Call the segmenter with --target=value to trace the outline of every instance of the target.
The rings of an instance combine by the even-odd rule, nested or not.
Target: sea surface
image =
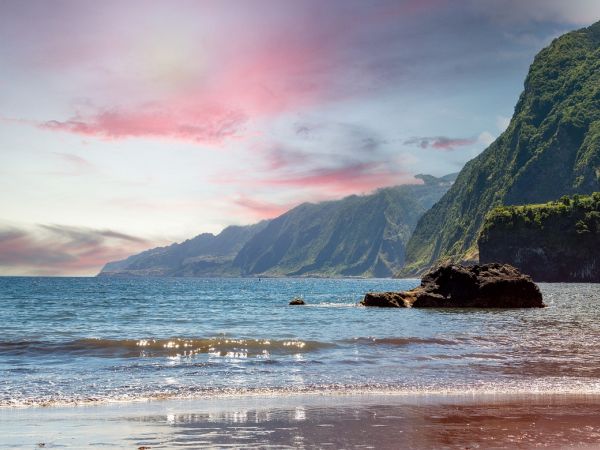
[[[418,280],[368,279],[149,279],[0,277],[0,407],[61,405],[176,398],[217,398],[244,395],[280,395],[334,393],[389,393],[398,394],[559,393],[600,394],[600,284],[540,284],[547,308],[518,310],[380,309],[356,306],[367,291],[410,289],[418,284]],[[307,306],[287,306],[294,296],[303,296]]]

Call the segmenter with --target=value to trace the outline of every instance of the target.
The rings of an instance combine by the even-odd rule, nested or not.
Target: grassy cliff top
[[[499,226],[506,228],[514,228],[524,225],[530,228],[537,228],[541,230],[548,221],[558,218],[578,218],[575,229],[578,233],[593,232],[600,232],[600,192],[596,192],[590,195],[582,195],[564,196],[558,200],[545,203],[514,206],[498,206],[488,213],[480,236],[484,237],[492,227]]]

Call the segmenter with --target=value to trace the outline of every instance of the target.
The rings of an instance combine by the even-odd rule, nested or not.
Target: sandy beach
[[[32,408],[7,408],[0,410],[0,440],[3,448],[121,448],[125,449],[186,448],[236,448],[243,445],[247,448],[350,448],[472,449],[513,448],[525,449],[600,448],[600,396],[559,395],[501,396],[494,395],[464,396],[344,395],[336,396],[298,395],[283,397],[246,397],[222,399],[163,401],[113,404],[89,406]]]

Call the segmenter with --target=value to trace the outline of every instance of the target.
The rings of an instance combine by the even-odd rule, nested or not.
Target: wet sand
[[[305,396],[300,395],[284,397],[254,397],[199,400],[161,401],[90,406],[0,409],[0,443],[2,448],[203,448],[352,448],[473,449],[514,448],[525,449],[600,448],[600,396],[557,395],[503,396],[487,395],[465,396],[344,395]]]

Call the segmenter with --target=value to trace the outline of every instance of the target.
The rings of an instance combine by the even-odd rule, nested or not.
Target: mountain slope
[[[257,224],[248,226],[229,226],[216,236],[209,233],[201,234],[192,239],[165,247],[154,248],[129,257],[125,260],[106,263],[99,275],[104,276],[193,276],[197,275],[212,276],[235,274],[231,272],[231,262],[246,242],[267,225],[268,221],[263,221]]]
[[[447,191],[457,174],[453,174],[440,178],[424,175],[418,175],[424,182],[420,185],[410,185],[381,189],[373,194],[364,196],[351,196],[340,200],[313,204],[303,204],[272,220],[245,227],[234,226],[224,229],[219,235],[203,234],[182,243],[149,250],[123,260],[106,264],[99,276],[254,276],[258,275],[281,276],[389,276],[401,267],[404,261],[404,247],[420,216]]]
[[[390,276],[404,264],[404,247],[420,216],[437,201],[450,186],[455,175],[438,178],[427,175],[419,175],[425,184],[400,186],[378,190],[373,194],[365,196],[351,196],[338,201],[333,201],[316,204],[303,204],[274,219],[245,245],[233,262],[243,275],[276,275],[299,276],[315,275],[338,276]]]
[[[477,257],[476,240],[487,212],[495,206],[545,202],[569,194],[587,194],[600,189],[600,22],[592,26],[563,35],[537,55],[531,67],[510,124],[506,131],[480,155],[466,164],[452,187],[436,205],[421,218],[407,246],[407,264],[400,274],[404,276],[420,273],[440,259],[456,261]]]

